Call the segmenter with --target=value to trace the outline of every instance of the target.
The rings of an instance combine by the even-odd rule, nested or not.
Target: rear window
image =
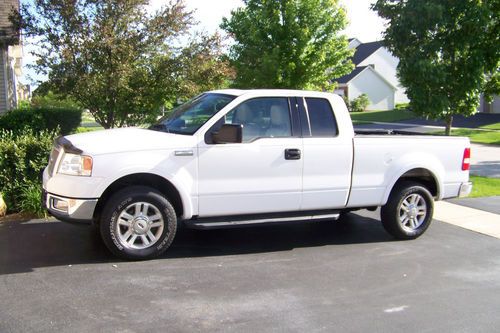
[[[305,98],[307,106],[309,118],[311,129],[311,133],[312,137],[333,137],[338,135],[338,131],[335,118],[330,104],[328,100],[320,98]]]

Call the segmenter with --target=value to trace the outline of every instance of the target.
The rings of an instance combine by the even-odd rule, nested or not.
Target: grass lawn
[[[393,110],[385,111],[373,111],[355,112],[351,112],[350,115],[353,123],[381,122],[394,122],[399,121],[416,118],[416,117],[412,112],[404,110],[398,109]]]
[[[496,130],[500,130],[500,121],[499,123],[489,124],[491,125],[482,126],[481,128],[485,129]]]
[[[473,188],[472,192],[469,197],[477,197],[496,196],[500,195],[500,179],[475,176],[471,175],[470,178],[473,183]]]
[[[91,127],[78,127],[75,132],[75,134],[80,133],[90,132],[94,131],[103,130],[104,128],[100,126],[95,126]]]
[[[500,131],[487,131],[483,130],[465,129],[452,129],[452,136],[465,136],[470,138],[471,142],[477,143],[488,144],[500,145]],[[432,134],[444,134],[444,131],[439,131]]]

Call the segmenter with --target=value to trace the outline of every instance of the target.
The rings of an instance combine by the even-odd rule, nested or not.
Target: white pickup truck
[[[381,207],[381,218],[384,228],[397,239],[411,239],[420,236],[428,227],[432,220],[434,200],[468,195],[472,187],[469,178],[470,144],[468,138],[371,133],[355,134],[349,114],[342,99],[331,93],[285,90],[220,90],[201,94],[175,109],[148,129],[132,128],[115,129],[67,136],[56,140],[43,176],[44,202],[49,212],[61,221],[98,224],[105,244],[115,255],[129,259],[148,259],[163,253],[173,241],[178,223],[197,228],[208,228],[302,220],[337,219],[341,213],[357,209]]]

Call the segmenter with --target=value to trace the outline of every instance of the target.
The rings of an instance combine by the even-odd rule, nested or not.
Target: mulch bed
[[[32,219],[38,219],[40,218],[32,214],[22,213],[12,213],[14,214],[9,214],[3,217],[0,217],[0,223],[7,222],[24,222],[28,221]]]

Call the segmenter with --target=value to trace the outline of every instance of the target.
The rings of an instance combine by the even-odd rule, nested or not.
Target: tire
[[[114,255],[127,260],[144,260],[153,258],[165,252],[171,244],[175,236],[177,227],[177,218],[174,208],[162,194],[151,188],[143,186],[130,186],[113,195],[105,205],[100,223],[100,233],[105,244]]]
[[[414,182],[405,181],[395,186],[390,195],[387,203],[381,209],[381,218],[384,229],[394,237],[403,240],[414,239],[422,235],[429,226],[432,221],[434,201],[432,195],[425,187],[418,183]]]

